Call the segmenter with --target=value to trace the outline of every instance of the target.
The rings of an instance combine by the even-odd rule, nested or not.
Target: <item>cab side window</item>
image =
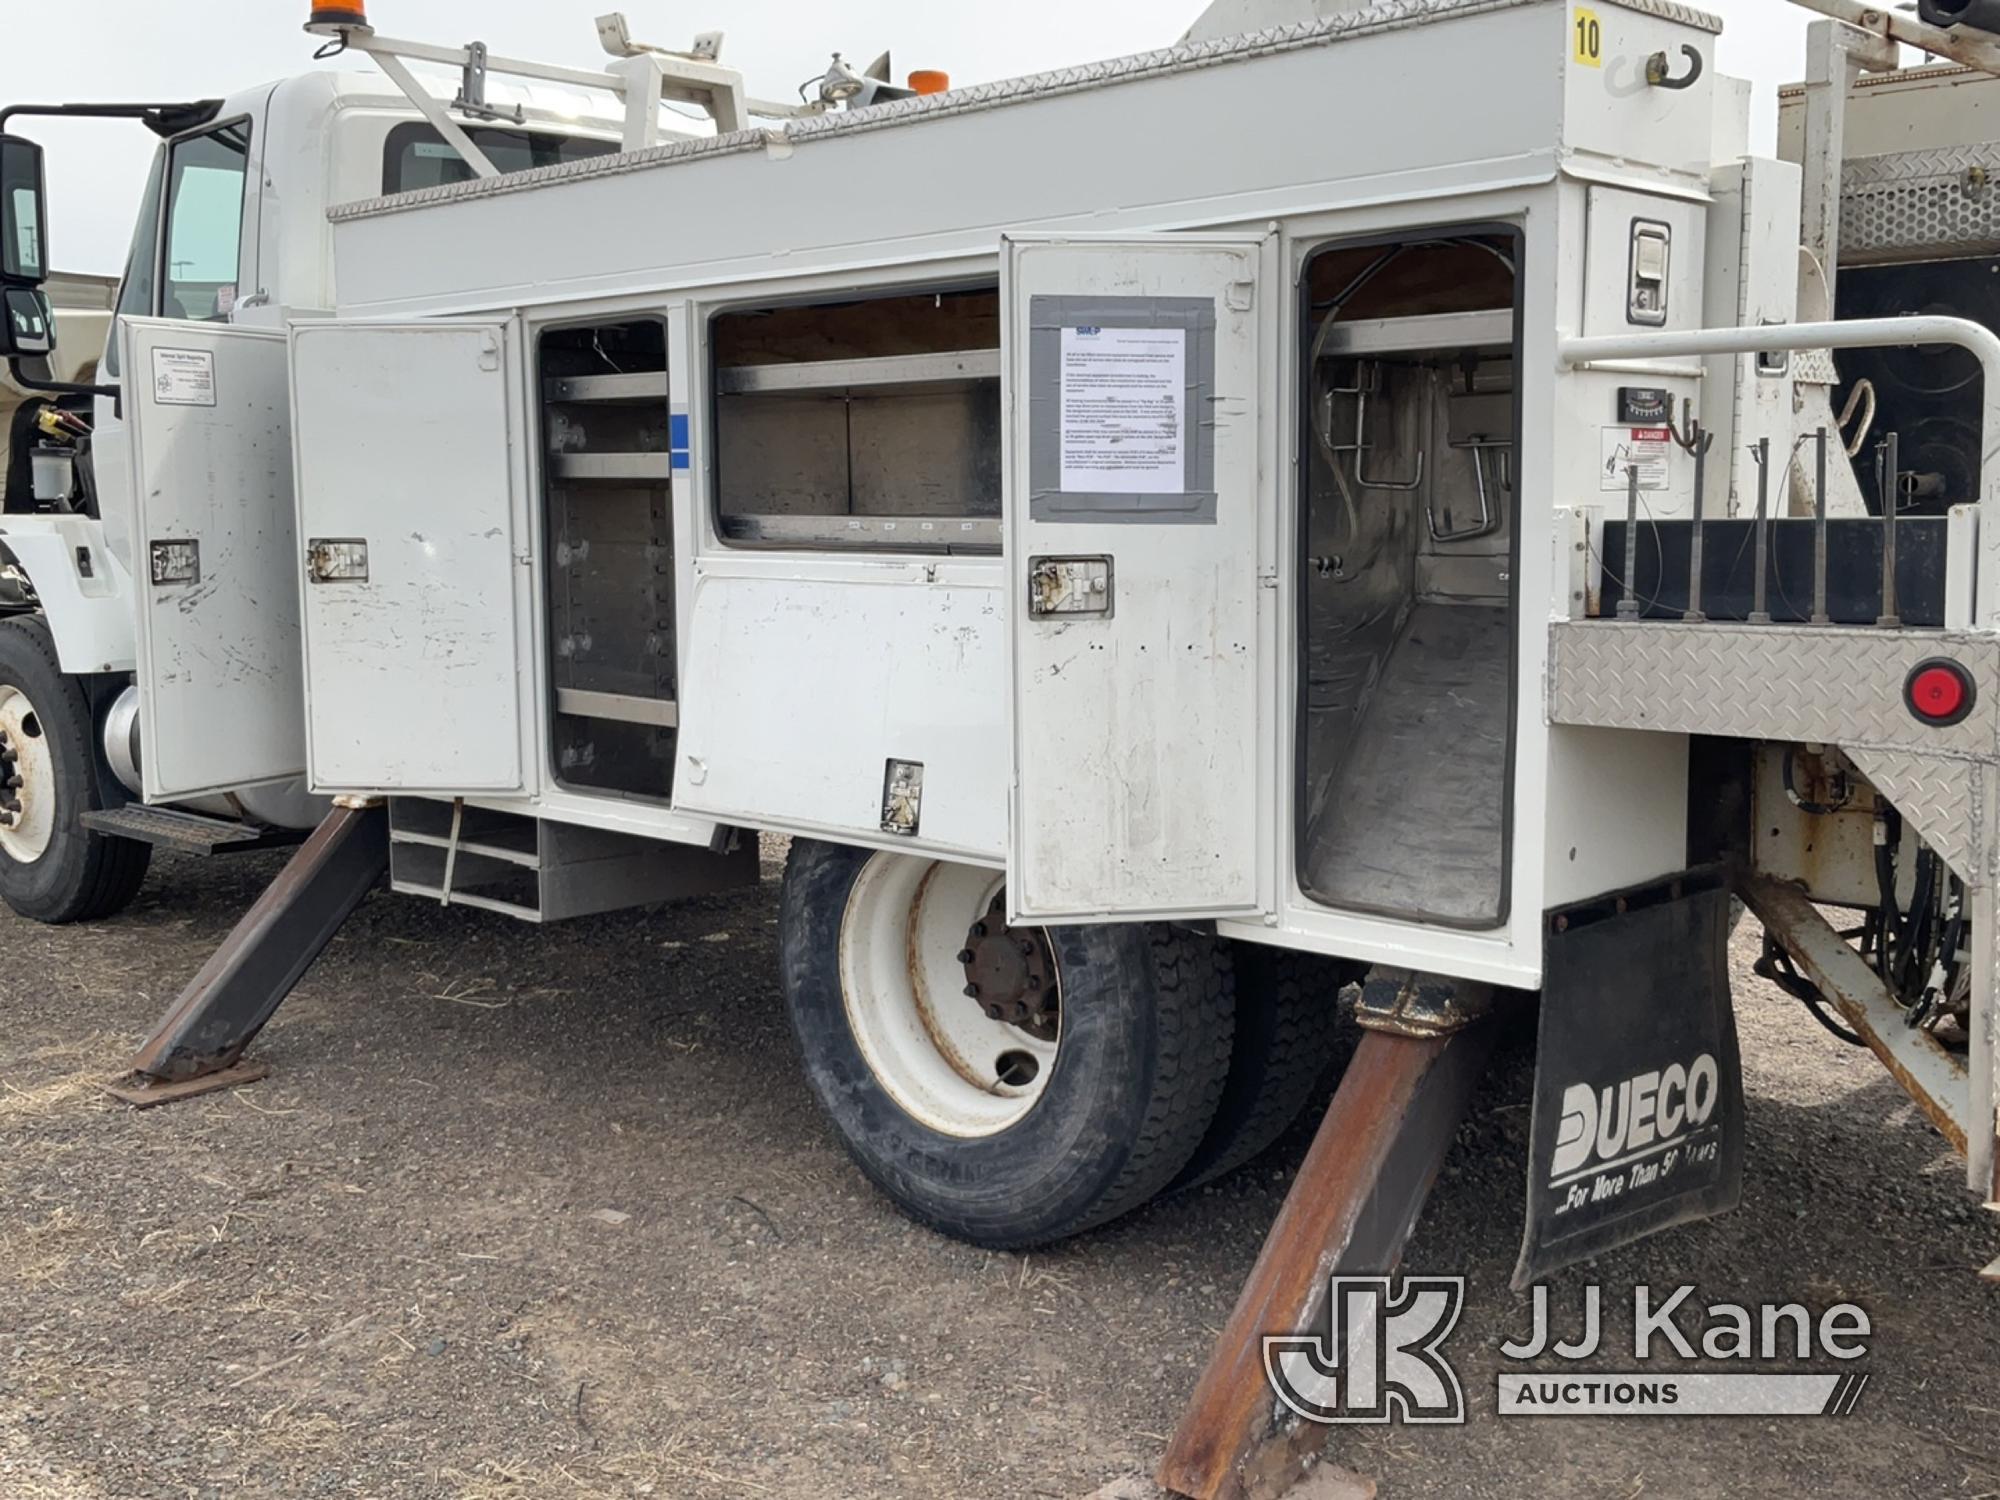
[[[158,259],[159,205],[164,183],[166,152],[164,147],[155,154],[140,207],[134,239],[127,260],[115,310],[121,316],[152,316]],[[114,379],[120,374],[120,319],[111,320],[102,367]]]
[[[159,316],[203,321],[226,321],[237,299],[249,137],[249,122],[240,120],[174,143],[169,149],[164,253],[161,263]]]

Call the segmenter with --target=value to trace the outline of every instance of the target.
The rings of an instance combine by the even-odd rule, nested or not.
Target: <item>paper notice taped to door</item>
[[[1605,426],[1601,430],[1600,468],[1600,491],[1626,493],[1629,487],[1628,469],[1637,467],[1640,491],[1666,491],[1670,484],[1671,429],[1664,427]]]
[[[1187,330],[1178,328],[1114,328],[1079,326],[1062,328],[1060,411],[1060,488],[1065,493],[1108,494],[1183,493],[1187,487]]]
[[[157,404],[212,407],[216,405],[214,357],[210,351],[155,347],[152,352],[153,399]]]

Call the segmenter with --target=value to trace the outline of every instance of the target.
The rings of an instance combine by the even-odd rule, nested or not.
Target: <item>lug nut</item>
[[[985,938],[988,934],[987,925],[982,921],[973,924],[970,930],[970,935],[974,938]]]
[[[985,1008],[986,1013],[989,1018],[997,1021],[1001,1019],[1001,1008],[996,1005],[990,1005]]]
[[[980,993],[979,986],[975,983],[969,983],[964,986],[963,993],[968,997],[973,998],[977,998]]]
[[[969,964],[974,961],[975,955],[973,949],[967,948],[961,950],[957,956],[957,961],[963,964]]]

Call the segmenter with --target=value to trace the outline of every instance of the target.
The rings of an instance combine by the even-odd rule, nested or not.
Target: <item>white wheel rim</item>
[[[18,786],[0,786],[0,850],[20,865],[38,861],[50,846],[55,820],[55,787],[54,764],[43,723],[32,703],[17,687],[0,683],[0,782],[19,780]]]
[[[980,1002],[965,995],[966,971],[959,957],[971,925],[986,912],[1005,882],[998,872],[906,855],[877,853],[865,863],[850,893],[839,936],[839,964],[843,1002],[850,1030],[875,1079],[907,1113],[936,1132],[959,1137],[981,1137],[1004,1131],[1030,1113],[1048,1084],[1060,1042],[1060,999],[1056,1037],[1052,1041],[988,1015]],[[1033,1073],[1025,1082],[1002,1081],[1020,1077],[1031,1065]]]

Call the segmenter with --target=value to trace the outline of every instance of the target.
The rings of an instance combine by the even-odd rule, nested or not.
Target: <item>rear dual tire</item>
[[[1175,1192],[1205,1185],[1250,1162],[1275,1144],[1323,1088],[1339,1046],[1339,993],[1361,975],[1361,965],[1263,944],[1243,942],[1231,944],[1237,1002],[1230,1065],[1214,1119],[1202,1143],[1171,1186]]]
[[[1157,924],[1006,928],[999,872],[803,839],[793,841],[780,906],[782,985],[810,1087],[850,1155],[874,1184],[917,1221],[989,1249],[1023,1249],[1089,1230],[1168,1192],[1204,1184],[1257,1155],[1282,1133],[1311,1094],[1332,1053],[1337,969],[1323,962]],[[1011,994],[997,994],[978,946],[997,940],[1020,947],[1040,993],[1053,980],[1057,1018],[1010,1023]]]
[[[861,1171],[912,1217],[946,1234],[990,1248],[1019,1250],[1082,1232],[1137,1207],[1166,1188],[1196,1151],[1211,1123],[1227,1075],[1234,1010],[1233,984],[1225,953],[1217,939],[1158,926],[1112,925],[1041,929],[1055,968],[1060,1012],[1053,1043],[988,1018],[954,972],[967,930],[987,912],[1001,876],[960,865],[795,839],[787,866],[780,918],[783,985],[809,1085]],[[1026,1080],[1000,1062],[1012,1050],[1038,1057],[1039,1069]]]

